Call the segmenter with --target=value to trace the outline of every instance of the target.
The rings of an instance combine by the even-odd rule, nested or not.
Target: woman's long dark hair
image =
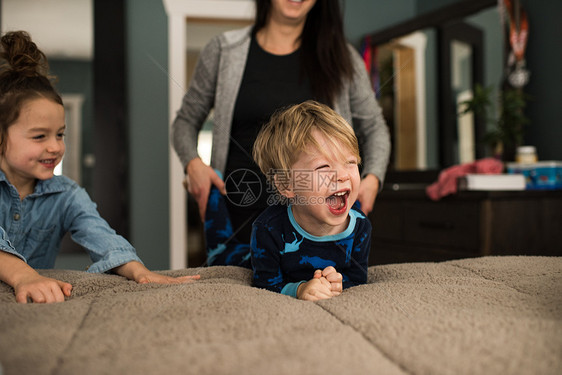
[[[310,82],[312,90],[316,100],[333,107],[336,97],[342,89],[344,82],[353,76],[353,66],[343,29],[342,13],[340,7],[340,0],[318,0],[307,16],[301,39],[301,56],[302,60],[301,73],[306,75]],[[266,26],[271,9],[271,0],[256,0],[256,16],[254,33]]]

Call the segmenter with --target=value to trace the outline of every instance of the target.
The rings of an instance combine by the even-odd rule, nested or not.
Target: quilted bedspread
[[[115,275],[46,269],[42,274],[69,282],[73,285],[73,294],[66,302],[55,304],[16,304],[11,287],[0,282],[0,374],[324,374],[562,374],[562,257],[486,257],[436,263],[412,263],[370,267],[368,284],[345,290],[341,296],[318,302],[307,302],[252,287],[250,270],[234,267],[193,268],[160,272],[171,275],[201,274],[201,280],[190,284],[172,285],[137,284]]]

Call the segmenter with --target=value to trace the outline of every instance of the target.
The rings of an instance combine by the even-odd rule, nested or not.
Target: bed
[[[466,259],[436,263],[411,263],[369,267],[368,284],[348,289],[340,297],[318,302],[307,302],[251,287],[251,271],[235,267],[211,267],[162,272],[173,276],[201,273],[202,281],[180,285],[140,285],[118,276],[65,270],[44,270],[42,274],[69,282],[74,286],[72,298],[62,304],[15,304],[12,288],[0,282],[0,374],[330,374],[562,374],[562,257],[508,257]]]

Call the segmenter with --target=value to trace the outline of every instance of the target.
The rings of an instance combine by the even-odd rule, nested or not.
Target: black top
[[[265,178],[252,158],[253,145],[259,131],[276,110],[293,104],[297,104],[313,98],[312,92],[308,80],[300,75],[300,49],[288,55],[273,55],[263,50],[259,45],[254,36],[251,41],[246,64],[240,88],[234,109],[229,150],[225,174],[225,180],[228,193],[227,204],[235,232],[239,231],[237,237],[242,243],[249,243],[252,222],[267,206],[267,198],[272,189],[266,186]],[[243,228],[239,228],[246,222]]]
[[[305,231],[297,222],[293,215],[291,207],[276,205],[266,209],[254,222],[254,240],[251,244],[251,263],[253,270],[253,285],[262,288],[296,297],[296,292],[298,285],[287,285],[291,283],[305,282],[313,278],[315,270],[333,266],[342,276],[344,289],[367,282],[368,259],[371,246],[371,237],[372,227],[369,219],[355,205],[349,212],[349,223],[345,230],[337,234],[322,236],[314,236]]]

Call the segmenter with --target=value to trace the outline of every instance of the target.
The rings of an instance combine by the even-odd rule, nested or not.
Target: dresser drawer
[[[424,190],[412,190],[394,191],[386,189],[377,198],[374,210],[370,215],[373,225],[372,249],[369,261],[369,265],[402,262],[432,262],[451,259],[491,255],[527,255],[562,256],[562,190],[552,191],[494,191],[488,192],[474,191],[464,191],[438,201],[428,199]]]
[[[479,226],[480,206],[477,202],[449,202],[445,203],[437,202],[414,202],[410,203],[405,203],[403,207],[404,223],[404,241],[415,243],[439,246],[446,246],[452,249],[458,249],[467,250],[478,252],[480,248],[480,230]]]
[[[395,204],[394,202],[382,201],[376,203],[373,210],[369,216],[372,224],[373,235],[374,237],[392,240],[400,241],[404,238],[403,229],[403,220],[404,214],[402,204]]]

